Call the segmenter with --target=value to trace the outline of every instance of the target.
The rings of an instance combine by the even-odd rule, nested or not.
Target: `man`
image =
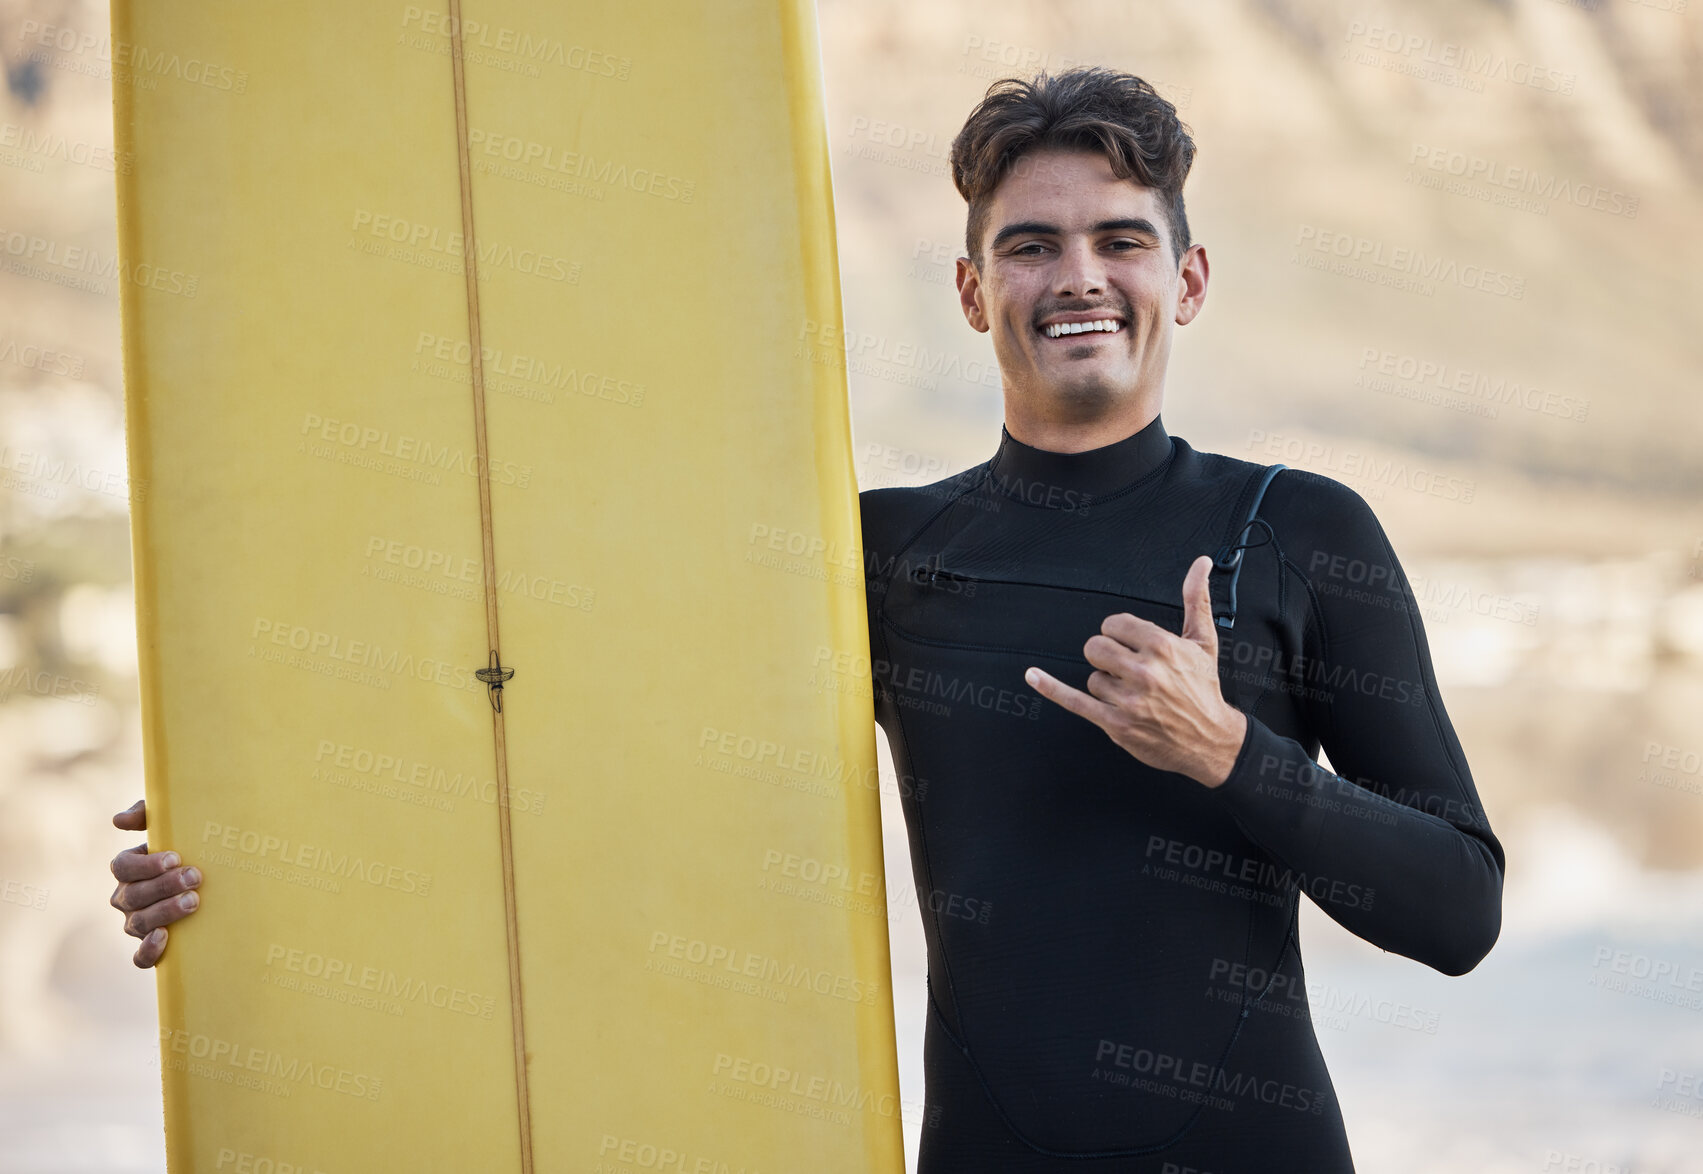
[[[968,202],[967,255],[956,264],[960,301],[970,326],[991,335],[1004,380],[1005,429],[991,460],[930,486],[861,494],[875,707],[901,773],[931,782],[902,796],[929,957],[925,1120],[918,1174],[1115,1170],[1155,1174],[1353,1171],[1343,1124],[1308,1015],[1296,925],[1301,892],[1359,937],[1453,975],[1473,969],[1499,936],[1503,859],[1438,693],[1415,600],[1381,526],[1361,496],[1332,478],[1196,451],[1159,420],[1172,331],[1201,312],[1210,273],[1204,246],[1190,243],[1181,191],[1195,148],[1172,108],[1138,77],[1098,68],[993,85],[953,144],[954,181]],[[114,859],[115,897],[144,967],[159,959],[169,925],[192,909],[198,873],[142,845]],[[115,818],[120,827],[145,827],[141,805]],[[1337,774],[1315,765],[1322,746]]]

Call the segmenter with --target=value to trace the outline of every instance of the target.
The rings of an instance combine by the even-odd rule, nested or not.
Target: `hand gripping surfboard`
[[[112,24],[127,418],[151,845],[204,867],[203,909],[175,930],[158,974],[167,1146],[172,1171],[896,1171],[903,1170],[857,507],[843,361],[812,346],[841,322],[817,28],[809,0],[725,0],[712,5],[480,0],[460,4],[317,0],[281,6],[114,0]]]

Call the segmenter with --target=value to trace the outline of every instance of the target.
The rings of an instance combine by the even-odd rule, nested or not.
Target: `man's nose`
[[[1080,297],[1103,293],[1106,285],[1105,265],[1089,241],[1070,241],[1062,246],[1060,262],[1055,272],[1053,293],[1055,297]]]

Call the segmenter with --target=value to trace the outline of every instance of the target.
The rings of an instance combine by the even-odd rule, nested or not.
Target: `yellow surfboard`
[[[169,1168],[190,1171],[899,1171],[903,1169],[870,697],[821,687],[820,667],[868,648],[844,371],[799,344],[840,313],[817,30],[811,0],[724,0],[712,5],[536,0],[400,3],[328,0],[269,6],[114,0],[112,22],[121,250],[126,393],[151,843],[204,867],[204,908],[177,930],[158,974]]]

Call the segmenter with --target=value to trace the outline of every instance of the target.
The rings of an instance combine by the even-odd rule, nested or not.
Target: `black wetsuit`
[[[1353,1169],[1344,1126],[1309,1015],[1295,926],[1300,891],[1365,941],[1454,975],[1472,968],[1499,936],[1504,851],[1489,826],[1437,688],[1414,596],[1375,514],[1356,490],[1325,476],[1197,451],[1156,420],[1123,441],[1077,455],[1042,451],[1003,435],[993,459],[928,487],[871,489],[861,495],[876,715],[894,751],[927,944],[929,993],[919,1174],[1129,1171],[1156,1174],[1337,1174]],[[1210,577],[1225,699],[1248,715],[1248,733],[1227,782],[1216,789],[1142,763],[1091,723],[1040,696],[1022,678],[1031,663],[1080,689],[1091,671],[1082,647],[1108,614],[1126,611],[1181,633],[1181,587],[1190,562],[1203,553],[1219,559]],[[1337,774],[1316,765],[1321,744]]]

